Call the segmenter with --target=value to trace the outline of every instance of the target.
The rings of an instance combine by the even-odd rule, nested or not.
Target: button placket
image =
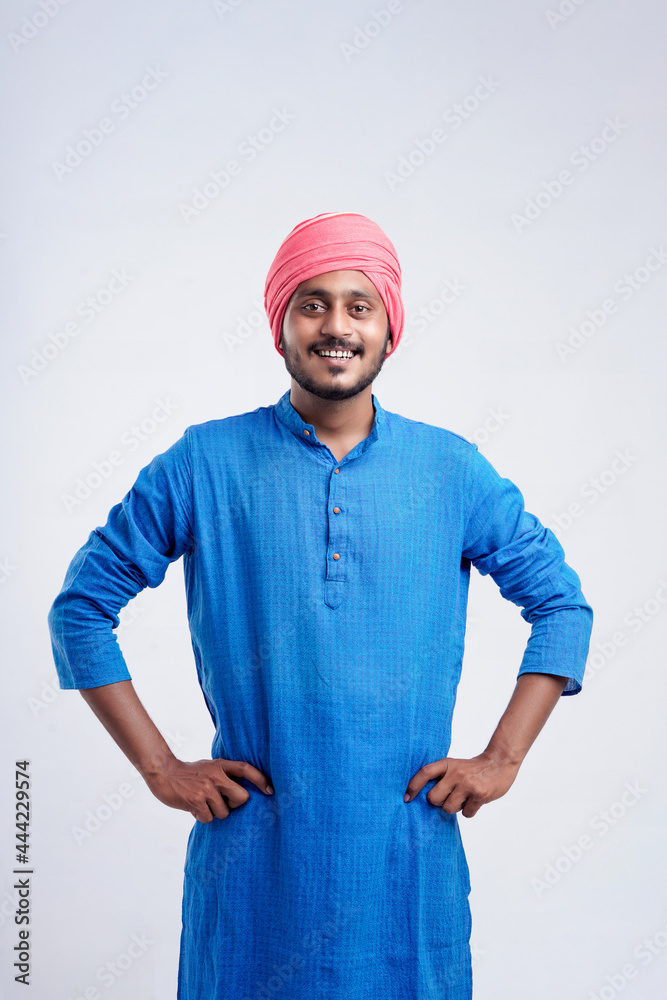
[[[325,586],[325,603],[333,609],[337,608],[344,598],[347,575],[346,557],[347,553],[347,523],[345,515],[345,469],[337,464],[331,471],[329,482],[327,517],[328,523],[328,538]]]

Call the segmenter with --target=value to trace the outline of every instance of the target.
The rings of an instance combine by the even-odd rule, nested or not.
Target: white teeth
[[[354,352],[346,351],[315,351],[320,356],[330,357],[345,358],[350,358],[354,356]]]

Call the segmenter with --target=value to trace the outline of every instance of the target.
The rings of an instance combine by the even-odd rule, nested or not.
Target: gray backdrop
[[[433,0],[279,4],[261,0],[125,3],[10,0],[3,6],[6,160],[1,238],[9,312],[2,365],[5,438],[0,583],[5,672],[2,780],[1,983],[6,996],[26,996],[14,978],[14,760],[31,760],[33,1000],[175,998],[183,859],[192,817],[157,802],[77,693],[58,690],[45,617],[75,551],[131,486],[140,469],[192,424],[274,403],[290,384],[282,359],[273,346],[262,304],[265,275],[279,244],[296,223],[321,212],[356,211],[377,221],[395,243],[403,269],[406,333],[373,387],[384,408],[464,434],[523,491],[527,507],[556,532],[596,614],[584,691],[559,702],[508,795],[460,823],[471,871],[475,1000],[659,1000],[667,972],[667,910],[658,887],[664,874],[663,710],[665,605],[664,316],[667,269],[664,108],[666,7],[657,0],[536,0],[444,2]],[[179,561],[158,590],[142,592],[123,613],[119,639],[140,697],[178,755],[190,760],[209,755],[212,727],[196,680]],[[529,628],[490,580],[473,573],[464,671],[455,716],[451,756],[472,756],[484,749],[512,691]]]

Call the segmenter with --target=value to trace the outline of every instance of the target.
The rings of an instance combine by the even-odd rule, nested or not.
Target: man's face
[[[387,313],[376,287],[360,270],[340,270],[325,273],[308,279],[298,285],[291,297],[285,313],[280,344],[288,372],[303,389],[323,399],[342,400],[356,395],[370,385],[379,373],[392,346]],[[355,351],[351,359],[324,357],[318,354],[319,350]]]

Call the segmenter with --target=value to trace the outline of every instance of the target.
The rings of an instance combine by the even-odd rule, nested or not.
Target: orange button
[[[341,510],[337,507],[334,507],[333,510],[334,513],[338,514],[340,511]]]
[[[333,555],[333,559],[338,560],[340,557],[341,556],[337,553],[334,553]]]
[[[338,468],[333,471],[337,474],[339,473],[339,469]]]
[[[310,435],[310,431],[308,429],[304,429],[304,434],[306,435]]]

